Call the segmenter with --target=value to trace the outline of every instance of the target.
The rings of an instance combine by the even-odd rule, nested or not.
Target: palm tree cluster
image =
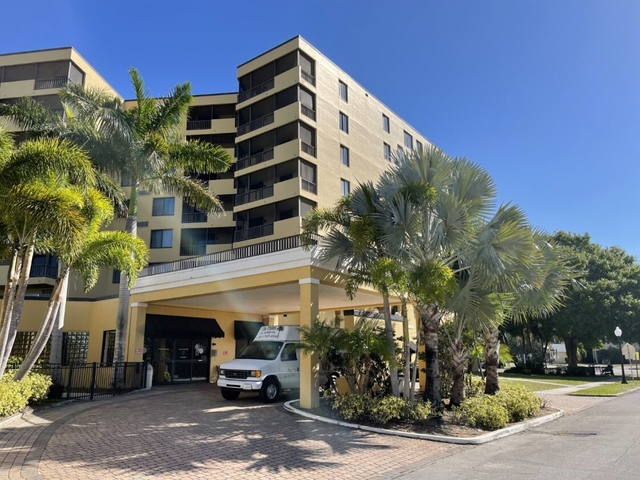
[[[560,306],[566,289],[572,278],[570,269],[549,243],[545,235],[531,226],[521,208],[510,204],[497,205],[495,184],[489,174],[478,165],[463,158],[452,158],[438,148],[420,148],[409,152],[399,151],[394,157],[394,165],[375,183],[360,184],[333,208],[315,209],[303,221],[303,239],[310,248],[313,233],[323,234],[317,253],[324,259],[336,259],[339,272],[346,276],[347,294],[353,296],[360,284],[369,284],[381,294],[389,349],[394,347],[389,301],[391,296],[399,297],[405,324],[403,358],[405,378],[409,378],[407,309],[413,307],[419,322],[418,341],[424,339],[427,379],[423,399],[438,408],[441,404],[438,342],[439,328],[443,321],[452,322],[447,341],[452,360],[449,366],[453,379],[451,404],[459,404],[464,397],[464,375],[470,355],[462,340],[464,332],[472,330],[482,337],[487,367],[486,394],[494,394],[499,390],[498,376],[499,326],[506,321],[518,321],[528,316],[548,315]],[[391,359],[391,373],[397,371],[397,361]],[[409,393],[405,382],[404,396]]]
[[[138,198],[140,191],[181,195],[193,206],[206,213],[218,213],[222,211],[218,198],[197,179],[198,174],[225,172],[233,162],[230,154],[219,145],[185,140],[180,128],[193,98],[189,82],[176,85],[168,95],[158,99],[150,96],[138,71],[132,68],[129,72],[136,101],[124,102],[118,97],[103,91],[70,83],[60,91],[63,113],[53,112],[30,97],[11,104],[0,104],[0,116],[6,117],[27,133],[27,140],[17,147],[8,132],[0,131],[0,260],[9,259],[10,267],[4,293],[0,321],[0,377],[4,372],[16,334],[29,278],[30,266],[34,253],[51,253],[59,259],[59,272],[40,331],[16,378],[23,378],[40,354],[56,325],[62,325],[57,313],[63,311],[69,272],[73,271],[81,277],[87,290],[96,284],[101,268],[113,268],[121,271],[117,314],[114,362],[124,362],[130,291],[138,272],[147,264],[148,252],[144,242],[137,238]],[[125,217],[124,231],[103,231],[114,219]],[[119,184],[131,186],[128,199]]]

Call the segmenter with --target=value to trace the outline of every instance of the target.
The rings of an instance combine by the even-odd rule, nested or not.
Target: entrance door
[[[153,342],[153,349],[151,361],[154,369],[154,383],[171,383],[201,381],[207,381],[209,374],[209,350],[210,338],[183,339],[155,338]]]

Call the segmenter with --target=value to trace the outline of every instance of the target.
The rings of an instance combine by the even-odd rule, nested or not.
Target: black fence
[[[47,396],[51,399],[64,399],[87,400],[110,397],[146,387],[146,378],[147,364],[143,362],[137,363],[120,363],[112,365],[103,365],[95,363],[62,365],[56,364],[35,365],[32,370],[33,372],[51,376],[54,382]],[[19,366],[10,366],[7,368],[18,368]]]

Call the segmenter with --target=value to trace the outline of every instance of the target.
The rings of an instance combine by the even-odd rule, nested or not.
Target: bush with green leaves
[[[460,410],[465,421],[469,426],[489,430],[493,430],[503,428],[509,422],[509,413],[500,398],[495,395],[482,395],[475,397],[467,398],[460,404]]]
[[[12,380],[13,372],[7,372],[0,380],[0,417],[12,415],[21,411],[30,403],[37,403],[45,398],[52,383],[51,378],[41,374],[33,373],[29,373],[25,379],[18,382]]]
[[[464,379],[465,387],[465,397],[467,398],[479,396],[483,394],[485,389],[485,382],[482,378],[475,375],[465,375]]]
[[[364,395],[348,393],[344,395],[332,395],[325,397],[333,409],[337,411],[344,420],[382,425],[392,422],[407,423],[425,421],[431,416],[431,405],[419,401],[390,396],[376,397],[365,394]]]
[[[509,415],[510,422],[518,422],[536,415],[540,409],[541,401],[538,397],[522,385],[515,385],[503,385],[497,396],[506,409]]]

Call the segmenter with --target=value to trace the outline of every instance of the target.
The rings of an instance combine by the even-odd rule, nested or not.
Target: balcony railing
[[[316,194],[317,194],[317,185],[314,183],[304,179],[301,179],[301,185],[302,189],[311,193]]]
[[[245,247],[235,248],[224,251],[172,262],[168,263],[152,265],[145,268],[138,275],[139,278],[160,274],[186,270],[204,266],[213,265],[239,259],[247,258],[282,251],[298,248],[303,245],[300,234],[299,235],[263,242]],[[321,237],[313,234],[310,240],[312,245],[316,245]]]
[[[316,112],[310,108],[304,105],[301,105],[301,113],[315,121],[316,119]]]
[[[206,213],[202,212],[195,212],[191,213],[182,213],[182,223],[202,223],[208,221],[208,217]]]
[[[208,120],[195,120],[187,121],[187,130],[202,130],[211,129],[211,119],[206,119]]]
[[[264,82],[254,87],[249,90],[239,93],[238,98],[238,103],[243,102],[258,95],[274,88],[275,82],[273,78],[269,80]]]
[[[234,241],[238,242],[266,236],[273,235],[274,231],[274,227],[273,223],[241,230],[234,232]]]
[[[274,111],[264,116],[245,124],[238,127],[237,132],[238,135],[242,135],[262,127],[270,124],[274,122]]]
[[[58,88],[65,86],[69,81],[68,77],[57,77],[45,79],[41,79],[35,80],[34,86],[34,90]]]
[[[316,155],[315,151],[315,147],[302,141],[301,142],[301,149],[303,152],[315,157]]]
[[[237,206],[270,197],[274,195],[274,189],[273,185],[259,189],[253,190],[246,193],[238,194],[235,197],[235,205]]]
[[[206,245],[180,245],[180,256],[198,256],[206,254]]]
[[[43,277],[47,278],[56,279],[58,274],[58,267],[49,265],[32,265],[30,272],[30,277]]]
[[[315,77],[309,73],[304,70],[301,69],[301,78],[307,82],[314,86],[316,85]]]
[[[236,171],[271,160],[274,158],[274,149],[269,149],[269,150],[240,158],[236,163]]]

